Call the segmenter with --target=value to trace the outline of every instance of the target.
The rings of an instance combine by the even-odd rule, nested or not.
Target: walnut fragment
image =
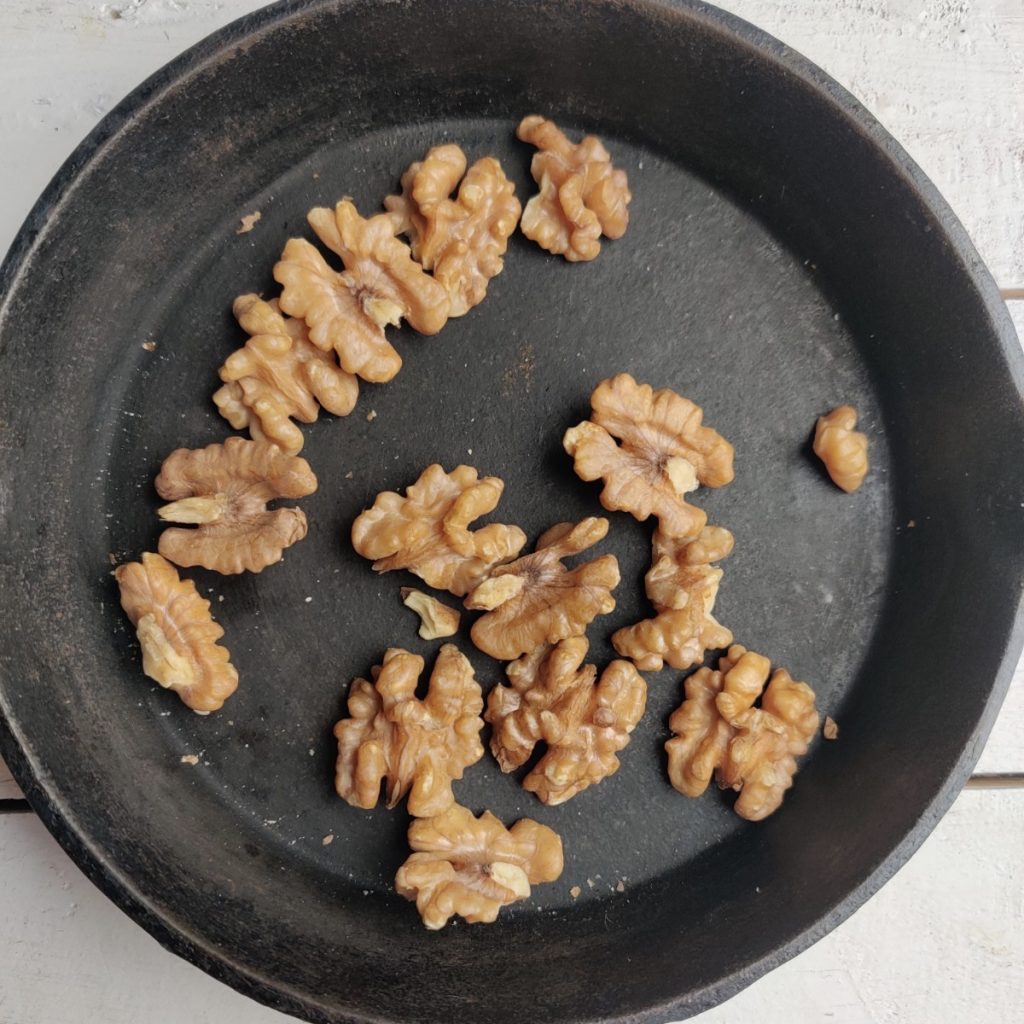
[[[414,821],[409,828],[409,842],[413,852],[398,871],[395,882],[398,893],[415,903],[425,926],[432,931],[442,928],[452,916],[459,915],[469,923],[492,923],[502,907],[529,897],[533,885],[556,880],[563,871],[562,841],[553,830],[530,819],[522,819],[509,830],[488,810],[476,818],[468,809],[456,804],[437,817]]]
[[[408,812],[416,817],[431,817],[453,805],[452,781],[462,778],[464,769],[484,756],[479,734],[483,724],[480,714],[483,708],[481,691],[469,662],[452,643],[443,645],[437,657],[425,699],[415,697],[418,679],[424,668],[424,659],[399,648],[389,649],[372,672],[373,682],[358,678],[353,684],[347,702],[348,716],[337,723],[333,732],[338,742],[335,789],[352,806],[369,809],[376,806],[383,781],[386,785],[386,803],[392,809],[408,793]]]
[[[702,794],[715,774],[719,787],[738,790],[735,812],[748,820],[760,820],[777,810],[797,771],[796,757],[805,754],[819,724],[814,692],[806,683],[794,681],[786,670],[777,668],[761,694],[771,666],[767,659],[736,644],[719,661],[718,672],[702,667],[685,681],[685,700],[668,722],[675,736],[666,743],[669,776],[674,788],[691,797]],[[753,706],[760,696],[761,707]]]
[[[665,537],[692,539],[706,523],[706,513],[686,502],[684,495],[701,485],[719,487],[733,480],[733,447],[713,429],[702,426],[702,409],[669,389],[654,390],[648,385],[640,385],[625,372],[600,383],[591,396],[592,417],[567,431],[562,442],[567,453],[573,457],[577,475],[587,481],[604,480],[600,500],[605,509],[626,511],[642,522],[654,514]]]
[[[480,158],[466,171],[466,156],[458,145],[449,144],[432,148],[424,159],[411,165],[401,179],[402,193],[383,200],[397,230],[409,237],[413,254],[445,289],[450,299],[450,317],[461,316],[484,299],[489,281],[501,272],[508,240],[519,220],[521,206],[514,193],[514,184],[508,180],[499,162],[493,157]],[[458,184],[457,198],[450,196]]]
[[[280,560],[284,549],[304,537],[308,529],[304,513],[296,508],[267,510],[267,502],[279,498],[301,498],[316,491],[317,480],[305,459],[288,455],[272,443],[230,437],[222,444],[213,444],[199,450],[177,449],[167,457],[155,482],[157,493],[169,503],[158,510],[163,521],[196,525],[196,529],[169,528],[160,534],[159,553],[182,567],[199,565],[223,573],[257,572]]]
[[[477,469],[462,464],[447,474],[437,463],[426,468],[415,484],[407,487],[405,497],[388,490],[377,495],[373,506],[356,517],[351,533],[352,545],[361,556],[374,560],[373,569],[379,573],[406,568],[434,587],[461,597],[478,584],[495,566],[516,556],[527,539],[518,527],[493,523],[473,532],[468,527],[474,520],[495,510],[505,486],[498,477],[478,478]]]
[[[145,552],[140,561],[120,565],[114,572],[120,590],[121,604],[136,629],[143,656],[143,672],[163,687],[175,691],[186,705],[201,715],[218,710],[237,687],[239,676],[229,660],[229,651],[216,643],[225,632],[211,617],[209,601],[200,597],[193,582],[181,579],[172,564],[158,554]]]
[[[422,639],[429,640],[453,636],[458,632],[460,621],[459,612],[430,595],[414,588],[400,588],[400,594],[403,604],[419,616],[421,623],[418,634]]]
[[[485,718],[493,727],[491,749],[503,772],[513,771],[525,763],[542,740],[547,750],[523,781],[523,787],[551,806],[561,804],[583,790],[615,773],[620,766],[616,754],[628,744],[630,734],[644,713],[647,691],[645,682],[633,666],[624,661],[613,661],[598,678],[595,666],[583,664],[589,646],[585,637],[572,637],[552,648],[533,673],[509,673],[512,686],[497,685],[490,693]]]
[[[822,460],[831,479],[839,488],[849,493],[856,491],[861,486],[869,468],[867,435],[853,430],[857,422],[857,410],[851,406],[845,405],[836,408],[826,415],[817,419],[813,447],[814,453]]]
[[[732,633],[717,622],[712,613],[723,572],[710,564],[727,556],[733,548],[733,535],[722,527],[706,526],[694,540],[681,542],[654,531],[652,565],[645,577],[645,589],[657,612],[655,617],[616,631],[612,639],[617,653],[632,660],[641,671],[659,671],[665,662],[675,669],[685,669],[702,661],[707,649],[723,648],[732,643]]]
[[[219,371],[223,385],[212,398],[221,413],[235,429],[248,429],[253,440],[269,440],[290,455],[298,454],[303,445],[303,434],[291,419],[307,423],[317,421],[320,407],[337,416],[349,415],[358,399],[358,378],[340,368],[332,351],[323,351],[311,343],[304,321],[282,316],[277,301],[265,302],[254,294],[245,294],[235,300],[233,311],[239,323],[251,336],[244,346],[230,355]]]
[[[539,539],[534,553],[495,568],[490,576],[469,593],[465,602],[467,608],[488,611],[473,624],[471,635],[474,642],[482,651],[499,660],[510,660],[570,637],[581,636],[593,619],[614,609],[615,601],[610,592],[620,580],[618,562],[614,555],[605,555],[571,569],[564,567],[562,560],[585,551],[605,537],[608,530],[607,519],[590,517],[577,524],[560,523],[546,531]]]
[[[517,129],[517,137],[539,148],[531,163],[531,173],[541,191],[529,200],[522,216],[522,232],[547,251],[562,255],[569,261],[593,260],[600,252],[600,234],[616,240],[624,234],[628,223],[628,205],[631,199],[626,173],[613,167],[609,153],[595,136],[586,136],[577,144],[572,144],[554,123],[537,115],[524,117]]]
[[[346,270],[337,273],[310,242],[295,238],[288,241],[273,274],[283,288],[279,306],[283,311],[306,322],[310,341],[323,351],[334,350],[343,369],[368,381],[385,382],[395,377],[401,366],[401,358],[385,337],[385,326],[399,324],[403,318],[421,334],[437,334],[448,318],[449,300],[444,288],[414,261],[408,246],[395,237],[392,219],[385,213],[364,220],[348,199],[340,201],[334,209],[317,208],[310,211],[308,221],[322,242],[340,257]]]

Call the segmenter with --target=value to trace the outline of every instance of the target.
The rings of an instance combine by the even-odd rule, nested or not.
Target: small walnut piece
[[[613,168],[609,153],[595,136],[586,136],[577,144],[572,144],[554,123],[537,115],[523,118],[517,129],[518,138],[539,148],[531,162],[531,173],[541,191],[528,202],[522,217],[522,233],[548,251],[563,256],[570,261],[594,260],[600,250],[600,234],[616,239],[624,235],[628,222],[628,205],[631,199],[626,172]]]
[[[176,449],[164,462],[154,485],[160,496],[171,503],[158,509],[161,520],[198,526],[196,530],[173,528],[163,531],[158,545],[161,555],[182,566],[200,565],[224,574],[259,571],[280,560],[284,549],[304,537],[308,529],[304,512],[295,508],[268,510],[266,504],[276,498],[301,498],[316,491],[317,480],[305,459],[286,454],[274,444],[233,437],[220,444],[212,444],[201,450]]]
[[[655,617],[618,630],[611,639],[618,653],[632,660],[641,671],[659,671],[665,662],[677,669],[685,669],[702,661],[707,649],[724,648],[732,642],[732,633],[717,622],[712,613],[723,572],[709,564],[727,556],[733,548],[733,535],[723,527],[705,527],[694,540],[682,542],[666,536],[657,529],[654,534],[652,566],[645,578],[646,592],[658,612]]]
[[[333,353],[323,351],[310,343],[304,321],[282,317],[276,300],[267,303],[254,294],[245,294],[235,300],[233,311],[240,324],[251,336],[244,347],[233,352],[218,372],[224,385],[212,397],[221,413],[236,430],[248,428],[252,439],[272,441],[288,455],[298,454],[303,445],[303,434],[291,419],[310,424],[317,419],[320,407],[337,416],[349,415],[358,398],[358,379],[340,368]]]
[[[476,519],[496,509],[505,485],[497,477],[478,478],[477,469],[462,464],[448,474],[436,463],[425,470],[415,484],[407,488],[405,497],[389,490],[378,494],[373,506],[356,517],[351,533],[352,544],[359,555],[374,560],[373,568],[378,573],[407,568],[431,586],[461,597],[481,582],[495,566],[516,556],[526,542],[525,534],[518,527],[494,523],[472,532],[468,526]]]
[[[401,588],[400,593],[403,604],[412,610],[420,617],[421,623],[418,634],[422,639],[429,640],[447,637],[455,635],[459,629],[460,615],[458,611],[415,588]]]
[[[855,408],[845,405],[836,408],[826,415],[817,419],[813,447],[814,453],[822,460],[832,481],[841,489],[849,493],[857,490],[861,485],[869,469],[868,454],[868,440],[866,435],[853,429],[857,422],[857,412]]]
[[[404,317],[419,333],[434,334],[442,328],[448,317],[449,302],[445,289],[414,261],[408,246],[395,237],[393,222],[387,213],[363,220],[349,200],[341,200],[333,211],[320,207],[309,212],[308,221],[322,242],[340,257],[346,269],[340,273],[331,268],[313,245],[303,239],[289,239],[273,276],[284,287],[279,304],[286,313],[305,320],[311,342],[324,351],[336,350],[342,369],[368,381],[383,382],[392,379],[401,367],[401,358],[385,337],[384,326],[398,325]]]
[[[621,579],[615,555],[605,555],[569,570],[562,563],[563,559],[583,552],[604,538],[608,530],[608,520],[601,518],[587,518],[577,524],[561,523],[550,529],[538,540],[535,552],[494,569],[490,577],[470,592],[465,602],[467,609],[488,609],[473,625],[471,635],[474,642],[482,651],[500,660],[513,660],[546,644],[581,635],[593,619],[614,609],[615,601],[610,592]]]
[[[490,279],[501,272],[508,239],[518,223],[521,208],[510,182],[496,159],[488,156],[475,162],[463,178],[467,158],[457,145],[450,144],[430,149],[423,161],[412,164],[402,179],[402,195],[387,197],[384,202],[397,229],[409,236],[414,257],[443,285],[450,299],[450,317],[461,316],[484,299]],[[449,197],[461,177],[462,181],[455,200]]]
[[[409,828],[409,843],[413,852],[396,874],[397,893],[415,902],[425,926],[432,931],[442,928],[452,916],[459,915],[469,923],[492,923],[502,907],[529,897],[532,885],[555,881],[563,871],[562,839],[551,829],[527,818],[508,829],[488,810],[478,818],[457,803],[437,817],[414,821]]]
[[[615,773],[620,766],[616,754],[629,743],[629,735],[645,712],[647,686],[635,668],[626,661],[612,661],[595,684],[597,669],[592,665],[583,666],[589,644],[583,636],[564,640],[551,649],[531,677],[510,671],[511,687],[497,685],[489,695],[485,718],[493,727],[491,749],[503,772],[513,771],[528,760],[538,742],[543,741],[547,748],[544,755],[523,781],[523,786],[548,805],[561,804],[583,790]]]
[[[338,743],[335,789],[350,805],[371,810],[378,802],[382,781],[386,782],[387,807],[395,807],[408,792],[408,812],[417,818],[438,815],[453,804],[452,781],[462,778],[464,769],[484,756],[479,734],[482,727],[483,700],[470,663],[453,644],[444,644],[438,654],[425,699],[414,696],[425,660],[402,649],[388,649],[380,666],[373,667],[373,683],[361,678],[354,681],[347,702],[349,717],[340,720],[333,731]]]
[[[655,514],[662,534],[669,538],[692,539],[705,526],[706,514],[686,502],[684,495],[701,484],[716,488],[733,480],[733,447],[713,429],[701,425],[702,409],[668,389],[653,390],[623,373],[601,382],[592,394],[592,419],[567,430],[563,442],[566,452],[574,458],[576,475],[587,481],[602,479],[605,485],[599,500],[606,509],[628,511],[640,522]]]
[[[216,643],[225,633],[209,614],[210,602],[200,597],[192,581],[180,579],[173,565],[158,554],[146,552],[141,561],[120,565],[113,573],[119,585],[122,606],[136,629],[143,656],[143,672],[162,686],[177,692],[183,702],[198,713],[205,714],[220,708],[237,687],[239,676],[229,660],[229,651]]]
[[[826,716],[823,728],[823,737],[827,740],[837,740],[839,733],[839,726],[831,716]]]

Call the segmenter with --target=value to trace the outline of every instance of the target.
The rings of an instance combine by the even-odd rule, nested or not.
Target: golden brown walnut
[[[658,530],[654,533],[652,565],[645,577],[646,592],[658,612],[655,617],[618,630],[611,639],[618,653],[632,660],[641,671],[659,671],[666,661],[672,668],[685,669],[702,661],[707,649],[723,648],[732,643],[732,632],[717,622],[712,613],[723,572],[709,564],[727,556],[733,548],[733,535],[723,527],[706,526],[693,541],[680,541],[667,537]]]
[[[334,210],[316,207],[307,215],[310,224],[323,243],[340,257],[346,270],[339,273],[332,268],[313,245],[302,239],[289,239],[273,274],[283,288],[279,306],[288,314],[305,320],[312,343],[324,351],[335,350],[343,370],[369,381],[382,382],[392,379],[401,367],[401,358],[385,337],[385,327],[405,321],[422,334],[437,334],[448,318],[449,301],[445,289],[414,261],[408,246],[395,237],[392,219],[385,213],[364,220],[348,199],[340,201]]]
[[[499,162],[491,156],[476,161],[466,173],[466,157],[458,145],[448,144],[431,149],[423,160],[412,164],[402,178],[402,195],[386,197],[384,203],[398,231],[409,236],[414,257],[442,284],[449,296],[451,317],[461,316],[484,299],[489,281],[501,272],[508,239],[518,223],[521,210],[512,182],[507,179]],[[449,198],[461,178],[457,199]]]
[[[813,447],[814,452],[823,462],[832,481],[841,489],[849,493],[856,491],[861,485],[869,469],[868,454],[868,440],[866,434],[853,430],[857,422],[857,412],[855,408],[845,405],[836,408],[826,415],[817,419]]]
[[[702,409],[669,389],[654,390],[648,385],[640,385],[625,372],[600,383],[591,396],[592,418],[566,431],[563,443],[566,452],[574,458],[576,475],[587,481],[604,480],[600,500],[605,509],[626,511],[642,522],[654,514],[665,537],[692,539],[706,523],[706,513],[686,503],[684,496],[701,484],[716,488],[733,480],[733,447],[713,429],[701,425]]]
[[[748,820],[760,820],[778,809],[797,769],[796,758],[806,752],[819,724],[814,692],[806,683],[795,682],[784,669],[777,669],[764,690],[770,669],[769,660],[736,644],[720,659],[717,672],[702,667],[685,681],[685,701],[671,716],[669,724],[674,736],[666,743],[669,776],[673,786],[687,796],[700,796],[715,773],[719,787],[739,790],[735,812]],[[761,708],[753,706],[760,696]]]
[[[523,781],[523,786],[548,805],[561,804],[583,790],[615,773],[620,766],[616,754],[628,744],[630,735],[644,713],[647,691],[645,682],[633,666],[624,661],[612,661],[595,684],[597,671],[594,665],[582,666],[589,646],[585,637],[572,637],[552,647],[526,686],[527,676],[510,672],[511,687],[497,685],[489,695],[485,718],[493,727],[491,749],[503,772],[513,771],[527,761],[538,743],[544,741],[547,750]]]
[[[574,145],[554,123],[537,115],[529,115],[520,122],[516,133],[521,140],[537,147],[531,163],[531,173],[541,191],[529,200],[522,216],[522,233],[549,252],[562,255],[569,261],[593,260],[600,252],[600,234],[616,240],[624,234],[628,224],[628,205],[631,199],[626,172],[613,167],[609,153],[596,136],[587,136]]]
[[[448,637],[456,634],[459,628],[460,620],[459,612],[434,597],[414,588],[400,588],[400,594],[403,604],[419,616],[421,623],[418,634],[422,639],[429,640]]]
[[[180,566],[201,566],[225,574],[257,572],[281,559],[284,549],[304,537],[308,529],[304,513],[298,508],[267,510],[267,502],[280,498],[301,498],[316,491],[317,480],[305,459],[286,454],[273,443],[231,437],[222,444],[212,444],[200,450],[176,449],[164,462],[155,483],[158,494],[169,503],[158,510],[161,519],[174,523],[195,524],[197,529],[168,528],[160,535],[159,552]]]
[[[219,372],[223,385],[212,397],[221,413],[236,430],[248,428],[252,439],[273,441],[288,455],[298,454],[303,445],[303,434],[291,419],[310,424],[317,419],[320,407],[337,416],[349,415],[358,398],[358,379],[340,368],[333,353],[323,351],[310,343],[304,321],[282,317],[276,300],[265,302],[254,294],[245,294],[235,300],[233,311],[239,323],[251,336],[244,346],[230,355]]]
[[[211,617],[209,601],[200,597],[192,580],[181,580],[174,567],[160,555],[146,552],[141,561],[120,565],[114,573],[119,586],[122,606],[136,629],[143,655],[142,670],[163,687],[175,691],[186,705],[201,715],[218,710],[237,687],[239,676],[229,660],[229,651],[216,643],[225,632]]]
[[[405,497],[389,490],[378,494],[373,506],[356,517],[351,533],[352,544],[359,555],[374,560],[373,569],[379,573],[406,568],[434,587],[461,597],[477,585],[498,564],[515,557],[526,542],[525,534],[516,526],[492,523],[474,532],[468,528],[474,520],[495,510],[505,486],[498,477],[478,478],[477,469],[462,464],[447,474],[438,463],[426,468],[415,484],[407,488]]]
[[[560,523],[546,531],[538,540],[534,553],[495,568],[490,576],[469,593],[465,602],[467,608],[488,611],[473,624],[471,635],[474,642],[482,651],[500,660],[510,660],[570,637],[581,636],[593,619],[614,609],[615,601],[610,592],[621,579],[615,555],[605,555],[569,570],[562,564],[562,560],[585,551],[604,538],[608,530],[607,519],[590,517],[577,524]]]
[[[553,830],[530,819],[522,819],[509,830],[488,810],[478,818],[457,803],[440,816],[414,821],[409,828],[409,843],[413,851],[396,875],[396,891],[415,903],[425,926],[432,931],[442,928],[452,916],[461,916],[469,923],[492,923],[502,907],[529,897],[532,885],[556,880],[563,871],[562,841]]]
[[[461,779],[465,768],[477,762],[484,755],[479,733],[483,724],[480,714],[483,708],[481,689],[475,679],[471,665],[453,644],[444,644],[438,654],[425,698],[420,701],[415,694],[425,660],[397,647],[386,651],[382,664],[372,669],[373,682],[356,678],[351,688],[347,703],[348,717],[338,721],[333,732],[337,739],[336,790],[352,806],[368,809],[376,807],[382,782],[386,782],[386,805],[393,809],[408,792],[408,811],[417,818],[438,815],[454,803],[452,781]]]

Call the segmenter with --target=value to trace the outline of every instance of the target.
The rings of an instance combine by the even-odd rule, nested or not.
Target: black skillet
[[[954,215],[905,153],[848,94],[798,55],[745,23],[696,2],[377,2],[282,3],[233,24],[160,71],[106,118],[66,164],[31,214],[2,269],[0,319],[0,617],[3,633],[0,748],[35,809],[91,878],[166,946],[253,997],[311,1021],[491,1022],[662,1021],[687,1016],[728,997],[841,922],[908,858],[953,800],[981,751],[1021,646],[1024,551],[1024,360],[994,285]],[[405,811],[354,811],[331,792],[332,728],[348,682],[395,643],[427,652],[397,594],[401,577],[375,577],[344,540],[352,519],[378,490],[408,485],[429,462],[469,462],[508,481],[499,516],[535,534],[554,521],[598,513],[597,487],[577,481],[559,444],[562,431],[585,415],[592,386],[617,370],[691,396],[737,448],[735,484],[700,496],[712,519],[737,535],[717,608],[739,638],[813,683],[842,730],[836,743],[816,743],[780,813],[760,825],[741,822],[718,793],[687,801],[668,787],[661,758],[668,711],[680,701],[680,673],[651,674],[649,707],[617,775],[560,808],[544,808],[486,758],[456,787],[459,801],[510,820],[529,813],[564,835],[566,874],[488,927],[453,926],[430,935],[390,884],[404,853]],[[308,428],[305,452],[320,477],[307,539],[259,577],[190,573],[213,600],[243,682],[223,712],[201,719],[145,679],[108,570],[156,543],[152,474],[172,447],[204,445],[230,433],[210,402],[219,363],[242,339],[228,312],[235,294],[274,287],[269,271],[287,235],[306,232],[304,211],[349,193],[369,213],[430,144],[457,139],[472,157],[494,152],[528,196],[528,151],[512,137],[517,118],[535,110],[604,138],[634,189],[630,230],[589,265],[566,265],[517,236],[484,304],[431,340],[399,334],[405,369],[391,385],[365,388],[354,415]],[[874,463],[863,490],[847,497],[829,484],[806,448],[816,415],[843,401],[859,407]],[[611,630],[639,617],[649,528],[616,514],[607,543],[624,567],[617,611],[591,628],[592,658],[607,661]],[[497,681],[500,667],[473,653],[482,680]],[[263,214],[252,233],[235,234],[242,214]]]

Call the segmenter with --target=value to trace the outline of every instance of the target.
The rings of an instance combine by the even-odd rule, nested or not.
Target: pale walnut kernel
[[[374,560],[373,568],[378,573],[407,568],[431,586],[461,597],[482,581],[495,566],[517,556],[527,537],[518,527],[493,523],[473,532],[468,525],[496,509],[505,485],[498,477],[478,478],[477,469],[462,464],[448,474],[437,463],[425,469],[416,483],[407,488],[405,497],[388,490],[377,495],[373,506],[356,517],[351,533],[352,544],[359,555]]]
[[[403,604],[419,616],[421,623],[418,634],[422,639],[429,640],[453,636],[458,632],[460,621],[459,612],[435,598],[414,588],[400,588],[400,594]]]
[[[401,366],[401,358],[385,337],[384,327],[406,321],[423,335],[439,332],[448,318],[449,301],[444,289],[413,260],[409,247],[395,237],[392,219],[385,213],[363,220],[349,200],[341,200],[333,211],[320,207],[309,212],[308,221],[323,243],[340,257],[346,269],[340,273],[331,268],[315,247],[303,239],[289,239],[273,276],[282,285],[281,310],[306,322],[311,342],[324,351],[336,350],[342,369],[368,381],[385,382],[395,377]]]
[[[484,299],[489,281],[501,272],[508,239],[518,223],[521,207],[514,193],[514,184],[508,180],[496,158],[486,157],[476,161],[465,175],[466,157],[458,146],[450,144],[431,149],[423,161],[412,164],[402,178],[402,195],[387,197],[384,202],[398,231],[408,234],[414,256],[445,287],[450,299],[450,317],[461,316]],[[449,196],[462,178],[456,200]]]
[[[470,923],[492,923],[502,907],[529,897],[533,885],[555,881],[563,871],[562,841],[553,830],[530,819],[520,820],[509,830],[487,810],[478,818],[457,803],[437,817],[414,821],[409,828],[409,843],[413,852],[396,874],[396,891],[415,903],[425,926],[432,931],[442,928],[452,916],[460,916]]]
[[[511,688],[499,685],[490,692],[485,718],[493,727],[491,749],[503,772],[513,771],[527,761],[538,743],[544,741],[547,750],[523,781],[523,786],[548,805],[560,804],[616,772],[620,766],[616,754],[628,744],[630,735],[644,713],[647,691],[645,683],[633,666],[623,661],[612,661],[595,684],[597,669],[592,665],[582,666],[589,645],[584,637],[572,637],[552,648],[530,678],[510,672]]]
[[[282,317],[276,300],[265,302],[254,294],[245,294],[235,300],[233,311],[239,323],[251,336],[244,346],[230,355],[218,373],[224,384],[212,397],[221,413],[235,429],[248,429],[253,440],[267,440],[278,445],[287,454],[295,456],[303,447],[303,434],[291,419],[312,424],[318,417],[320,407],[337,416],[349,415],[358,398],[358,378],[340,368],[333,353],[323,351],[311,343],[303,320]]]
[[[857,412],[855,408],[845,405],[836,408],[826,415],[817,419],[813,447],[814,453],[822,460],[831,479],[839,488],[851,494],[861,486],[869,468],[867,435],[853,430],[857,422]]]
[[[305,459],[289,455],[273,444],[234,437],[198,450],[176,449],[164,462],[155,483],[158,494],[171,503],[158,509],[161,520],[198,526],[194,529],[170,528],[160,535],[159,552],[180,566],[201,566],[225,574],[257,572],[281,559],[284,549],[304,537],[308,529],[304,513],[296,508],[267,510],[267,502],[279,498],[301,498],[316,491],[317,480]]]
[[[237,687],[239,676],[229,660],[229,651],[216,643],[225,632],[211,617],[209,601],[200,597],[192,580],[181,580],[174,567],[160,555],[146,552],[140,561],[119,566],[114,573],[120,589],[121,604],[136,629],[143,656],[143,672],[163,687],[175,691],[186,705],[201,715],[218,710]]]
[[[707,649],[723,648],[732,642],[732,632],[717,622],[712,613],[723,572],[709,564],[727,556],[733,548],[733,535],[722,527],[704,527],[695,540],[683,542],[667,537],[658,530],[654,533],[652,565],[645,578],[646,592],[658,612],[655,617],[621,629],[613,635],[612,641],[618,654],[631,659],[641,671],[660,671],[666,662],[675,669],[685,669],[703,660]]]
[[[685,502],[684,495],[701,484],[716,488],[733,480],[733,447],[713,429],[701,425],[702,409],[669,389],[653,390],[624,373],[601,382],[592,394],[592,419],[567,430],[563,442],[566,452],[574,458],[576,475],[587,481],[602,479],[605,484],[599,499],[606,509],[628,511],[640,522],[655,514],[662,534],[670,538],[691,539],[705,526],[706,514]]]
[[[467,609],[488,609],[473,625],[471,635],[474,642],[482,651],[500,660],[512,660],[548,644],[581,635],[593,619],[614,609],[615,601],[610,592],[620,580],[617,558],[607,554],[570,570],[561,561],[586,550],[604,538],[608,530],[608,520],[601,518],[588,518],[577,524],[561,523],[546,531],[538,540],[535,552],[494,569],[491,576],[470,593],[465,602]]]
[[[593,260],[599,254],[601,233],[615,240],[623,235],[628,224],[628,205],[631,199],[626,172],[613,167],[609,153],[595,136],[585,136],[579,144],[572,144],[554,123],[537,115],[523,118],[517,129],[518,138],[539,148],[531,163],[531,173],[541,191],[527,203],[522,219],[522,233],[549,252],[562,255],[569,261]]]
[[[347,702],[348,717],[338,721],[333,732],[338,742],[335,789],[350,804],[367,810],[377,806],[382,783],[386,782],[386,803],[392,809],[408,793],[408,810],[414,817],[431,817],[453,805],[452,780],[461,779],[465,768],[477,762],[484,755],[479,733],[483,724],[480,714],[483,708],[481,691],[469,662],[453,644],[444,644],[438,654],[426,697],[421,701],[415,694],[425,660],[402,649],[388,649],[381,665],[372,669],[373,683],[361,678],[353,682]]]

